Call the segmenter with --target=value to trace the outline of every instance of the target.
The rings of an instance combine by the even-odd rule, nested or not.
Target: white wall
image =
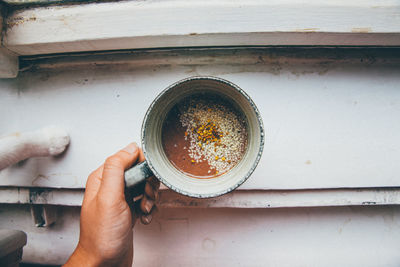
[[[255,173],[240,189],[280,189],[399,186],[400,118],[400,67],[398,53],[376,52],[339,52],[334,49],[316,53],[311,50],[294,50],[284,53],[274,50],[249,49],[244,52],[235,50],[221,54],[209,51],[128,53],[119,55],[81,56],[62,59],[51,57],[37,60],[34,68],[20,74],[17,79],[0,79],[0,131],[4,133],[34,129],[49,124],[58,124],[65,127],[71,135],[71,144],[66,153],[60,157],[31,159],[0,172],[0,186],[83,188],[88,174],[103,161],[105,157],[132,140],[139,140],[139,130],[145,111],[158,92],[179,79],[194,75],[212,75],[228,79],[242,87],[254,99],[262,114],[267,133],[267,140],[263,157]],[[398,266],[400,261],[400,210],[398,206],[379,206],[375,207],[340,207],[280,209],[222,209],[218,208],[198,209],[162,209],[150,227],[138,226],[135,232],[136,262],[139,266]],[[27,206],[0,204],[0,228],[22,229],[28,233],[28,244],[24,252],[24,262],[64,263],[72,251],[78,239],[79,208],[61,206],[56,226],[49,228],[35,228]],[[308,195],[314,205],[330,205],[332,199],[326,200],[321,194],[317,203]],[[265,194],[259,194],[256,203],[269,203]],[[334,194],[341,203],[346,203],[347,197]],[[277,206],[285,204],[278,199]],[[286,193],[278,192],[283,199]],[[29,57],[24,63],[29,65]]]
[[[266,142],[263,156],[253,176],[240,189],[280,189],[399,186],[400,130],[400,66],[398,53],[388,57],[388,52],[354,52],[330,50],[316,52],[311,50],[258,50],[228,50],[228,52],[212,52],[205,50],[198,52],[154,52],[99,56],[92,58],[70,57],[67,62],[59,63],[55,60],[39,61],[38,69],[21,73],[17,79],[0,79],[0,114],[7,115],[0,122],[0,133],[34,129],[50,124],[56,124],[66,128],[71,138],[71,143],[65,154],[56,158],[43,158],[29,160],[23,164],[0,171],[0,185],[75,188],[83,188],[88,174],[103,162],[106,157],[132,141],[140,142],[140,127],[147,108],[158,93],[171,84],[185,77],[196,75],[212,75],[230,80],[245,90],[254,100],[260,110],[266,130]]]
[[[150,226],[139,225],[135,228],[134,237],[135,247],[134,266],[206,266],[306,266],[310,267],[329,266],[398,266],[400,261],[400,206],[388,206],[386,207],[362,207],[271,209],[161,209]],[[34,228],[28,206],[8,205],[0,205],[0,228],[23,229],[28,235],[28,243],[24,250],[23,262],[35,262],[57,264],[65,262],[77,243],[79,232],[78,224],[79,208],[65,207],[59,210],[62,215],[54,226],[48,229]]]

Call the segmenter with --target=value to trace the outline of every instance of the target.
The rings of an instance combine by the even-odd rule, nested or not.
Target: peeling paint
[[[47,201],[51,194],[51,190],[47,189],[43,189],[39,188],[40,189],[34,188],[30,188],[29,191],[29,200],[31,204],[35,203],[35,204],[39,203],[43,204],[47,204],[48,201]]]
[[[257,48],[208,49],[200,49],[192,48],[188,49],[163,50],[151,51],[113,52],[93,54],[83,54],[78,57],[51,56],[40,58],[24,58],[21,62],[21,68],[32,65],[36,70],[59,71],[87,69],[95,69],[106,73],[119,71],[132,71],[138,69],[150,68],[155,71],[180,66],[187,68],[184,73],[199,75],[218,75],[248,72],[268,72],[275,75],[280,75],[283,70],[288,71],[297,76],[313,74],[324,75],[329,71],[345,64],[349,64],[361,66],[376,64],[388,63],[385,56],[376,57],[376,49],[353,49],[349,50],[339,49],[307,49]],[[390,62],[396,65],[400,64],[398,57],[392,58],[399,52],[386,50],[384,54],[391,55]]]
[[[377,203],[378,202],[370,201],[365,201],[361,203],[363,204],[361,205],[376,205]]]

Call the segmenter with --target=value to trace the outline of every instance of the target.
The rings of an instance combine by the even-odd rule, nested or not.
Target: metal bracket
[[[57,208],[56,206],[46,205],[31,205],[31,213],[34,223],[36,227],[48,227],[55,223],[57,218]]]

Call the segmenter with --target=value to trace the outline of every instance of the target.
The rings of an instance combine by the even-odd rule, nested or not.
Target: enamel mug
[[[225,194],[235,189],[248,179],[255,169],[261,157],[264,144],[264,130],[262,120],[259,112],[256,106],[249,96],[240,88],[236,85],[226,80],[215,77],[201,77],[196,76],[187,78],[179,81],[171,85],[161,92],[151,104],[147,111],[142,125],[141,134],[141,144],[146,160],[143,162],[129,169],[125,173],[125,183],[128,188],[142,182],[148,177],[154,175],[162,183],[171,189],[181,194],[192,197],[201,198],[207,198],[214,197]],[[170,109],[181,100],[191,95],[200,93],[220,95],[232,103],[243,115],[246,122],[248,137],[248,141],[247,148],[241,160],[231,169],[227,172],[221,175],[211,179],[199,179],[186,175],[174,167],[167,157],[163,149],[162,140],[162,131],[163,123]]]

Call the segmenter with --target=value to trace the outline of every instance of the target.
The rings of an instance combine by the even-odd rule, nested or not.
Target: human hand
[[[153,177],[147,180],[144,190],[144,194],[140,201],[140,205],[133,205],[133,200],[130,192],[125,192],[124,171],[136,163],[144,161],[144,154],[134,142],[107,159],[104,164],[92,173],[88,178],[81,212],[80,225],[80,237],[77,247],[65,266],[131,266],[133,258],[133,233],[132,229],[136,219],[140,216],[142,223],[146,224],[150,223],[152,217],[151,213],[155,208],[154,204],[158,197],[159,181]]]

